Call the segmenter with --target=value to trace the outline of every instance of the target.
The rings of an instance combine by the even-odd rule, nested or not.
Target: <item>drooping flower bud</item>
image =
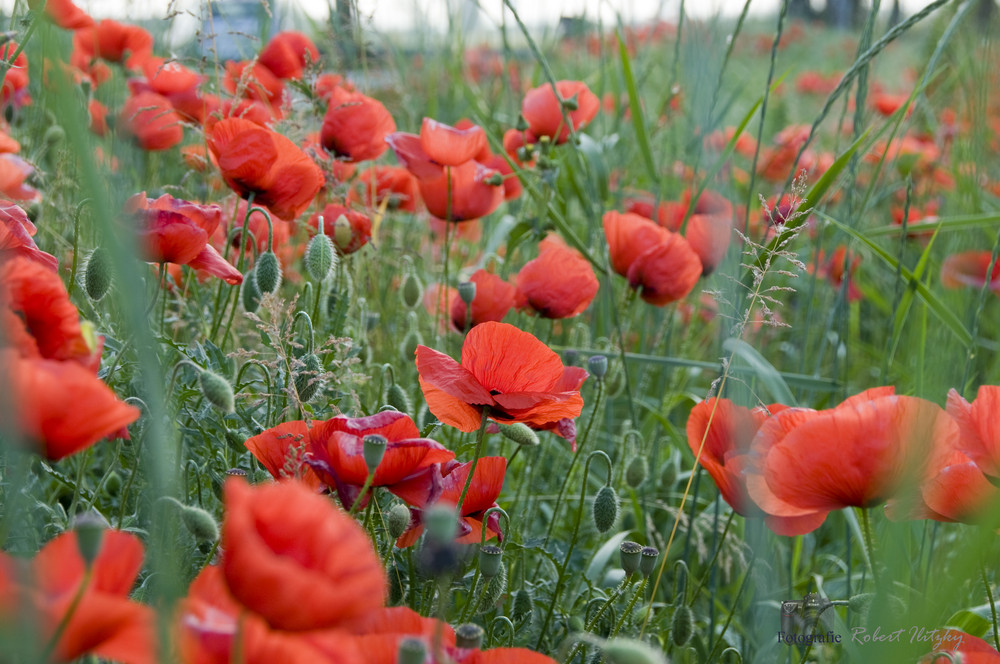
[[[522,588],[515,594],[512,611],[512,618],[516,621],[525,621],[531,618],[533,611],[533,599],[531,591],[526,588]]]
[[[193,506],[185,505],[181,505],[181,520],[187,529],[194,537],[197,541],[214,542],[219,539],[219,526],[213,517],[206,510]]]
[[[208,402],[215,408],[224,413],[232,413],[235,409],[235,400],[232,387],[226,379],[215,373],[204,369],[199,376],[199,381],[202,393]]]
[[[626,577],[629,577],[639,569],[642,547],[641,545],[633,541],[623,541],[620,546],[620,564],[625,573]]]
[[[611,529],[617,519],[618,513],[618,501],[616,492],[610,485],[606,485],[598,492],[593,505],[593,517],[595,526],[600,533],[604,533]]]
[[[413,309],[421,303],[423,296],[423,286],[416,274],[409,270],[404,276],[401,287],[401,297],[404,304],[408,309]]]
[[[309,353],[302,358],[303,366],[295,373],[294,384],[301,403],[309,403],[322,386],[322,381],[319,375],[322,370],[320,359],[314,353]]]
[[[631,488],[635,489],[642,485],[648,474],[648,463],[645,456],[641,455],[636,455],[630,462],[626,469],[626,473],[625,478],[627,483]]]
[[[675,646],[680,647],[684,646],[690,639],[694,632],[694,621],[693,614],[689,606],[685,604],[681,604],[675,607],[671,625],[671,638]]]
[[[113,270],[110,253],[102,247],[98,247],[91,254],[88,260],[85,275],[84,283],[87,294],[93,301],[99,301],[106,295],[112,284]]]
[[[280,263],[276,255],[271,250],[263,253],[258,257],[254,272],[257,286],[262,294],[270,293],[274,293],[280,285],[282,277],[282,272]]]
[[[506,591],[507,587],[507,573],[505,564],[501,560],[497,573],[493,577],[489,578],[483,587],[477,601],[475,610],[477,614],[485,613],[494,609],[500,599]]]
[[[412,412],[412,404],[406,393],[400,385],[396,383],[392,383],[387,390],[386,400],[388,405],[392,406],[395,410],[408,414]]]

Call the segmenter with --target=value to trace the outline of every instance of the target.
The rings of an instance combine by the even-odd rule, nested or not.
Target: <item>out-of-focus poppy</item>
[[[612,266],[617,273],[626,276],[631,286],[640,290],[640,295],[645,302],[660,306],[682,299],[693,289],[703,271],[701,261],[685,238],[635,214],[610,211],[603,216],[603,224],[609,248]]]
[[[938,632],[934,630],[934,641],[930,644],[935,651],[921,658],[918,664],[942,664],[946,661],[954,661],[963,664],[1000,664],[1000,653],[991,645],[982,639],[955,629],[945,629]],[[947,657],[942,653],[949,653]]]
[[[314,64],[319,62],[319,51],[311,39],[302,32],[294,31],[285,31],[275,34],[261,51],[258,57],[259,63],[266,67],[279,79],[301,79],[307,64]]]
[[[546,425],[579,415],[584,404],[579,390],[561,390],[566,375],[586,375],[583,369],[563,366],[557,354],[532,335],[508,324],[487,322],[473,328],[464,339],[461,364],[444,354],[421,345],[416,349],[416,362],[421,388],[430,411],[443,422],[468,433],[479,428],[482,413],[487,407],[489,418],[502,423],[522,422],[529,425]]]
[[[181,142],[183,138],[183,130],[180,118],[167,98],[153,92],[142,92],[127,99],[123,106],[121,114],[122,126],[127,133],[133,136],[141,147],[148,151],[159,151],[169,149]]]
[[[701,262],[703,276],[710,275],[725,256],[729,246],[733,229],[733,219],[731,215],[719,214],[693,214],[688,220],[684,236]]]
[[[752,465],[747,471],[747,492],[764,512],[777,516],[792,517],[816,516],[849,506],[865,508],[877,505],[896,495],[907,481],[917,482],[924,475],[933,455],[944,449],[954,448],[959,432],[954,420],[937,405],[919,398],[895,395],[892,387],[871,389],[849,398],[835,408],[825,411],[791,408],[777,413],[763,423],[751,446]],[[838,441],[838,454],[823,454],[814,442],[820,439]]]
[[[466,327],[472,327],[488,321],[501,321],[514,305],[515,301],[516,288],[498,276],[483,269],[479,269],[468,279],[477,286],[471,305],[471,320],[467,322],[467,304],[459,298],[454,298],[451,303],[450,310],[451,321],[453,328],[459,331],[465,331]]]
[[[412,507],[416,518],[411,523],[411,528],[397,540],[397,547],[404,548],[414,544],[424,530],[420,520],[423,508],[431,504],[440,502],[456,506],[472,469],[472,462],[461,463],[450,461],[444,464],[429,467],[426,471],[392,486],[390,490]],[[506,468],[506,458],[488,456],[480,458],[468,490],[462,503],[458,508],[459,522],[455,540],[460,543],[476,543],[481,541],[483,526],[487,529],[487,540],[500,534],[497,513],[492,514],[484,525],[483,514],[496,504],[496,500],[502,489]]]
[[[574,317],[583,312],[593,300],[599,290],[599,283],[589,262],[576,251],[566,246],[560,241],[545,239],[539,245],[539,256],[523,265],[516,278],[517,297],[519,308],[529,307],[543,317],[555,319]]]
[[[849,251],[844,245],[839,245],[827,260],[821,251],[817,257],[819,265],[819,274],[827,279],[833,287],[839,290],[843,285],[845,278],[847,281],[847,298],[850,303],[861,299],[862,294],[856,283],[855,274],[860,264],[861,258],[858,254]],[[811,267],[811,263],[806,267]]]
[[[21,107],[31,103],[31,99],[28,93],[29,75],[27,55],[23,50],[14,61],[6,73],[0,91],[0,99],[4,104],[11,103],[16,107]],[[8,62],[17,50],[18,44],[13,41],[9,41],[0,46],[0,59]]]
[[[238,62],[228,61],[226,65],[226,76],[224,80],[225,87],[230,93],[274,106],[280,106],[285,84],[269,69],[259,62]]]
[[[84,450],[99,440],[120,432],[139,417],[140,410],[118,400],[113,392],[88,368],[76,362],[23,357],[14,349],[1,349],[0,354],[0,376],[8,389],[5,404],[0,410],[0,426],[17,431],[25,440],[38,444],[40,453],[53,461]],[[8,410],[16,415],[11,423]]]
[[[464,129],[460,129],[425,117],[422,122],[420,133],[420,142],[423,149],[430,159],[441,166],[458,166],[477,157],[484,149],[488,149],[486,135],[482,128],[477,125]]]
[[[956,449],[948,453],[936,454],[929,465],[926,475],[911,496],[906,494],[889,500],[885,507],[886,515],[893,520],[905,520],[928,519],[946,522],[976,523],[990,516],[989,509],[997,504],[1000,492],[986,477],[977,464],[964,453]]]
[[[333,506],[327,499],[300,483],[289,481],[251,487],[239,478],[230,478],[224,486],[226,513],[222,528],[223,571],[229,591],[240,604],[259,615],[274,629],[292,631],[312,630],[337,627],[382,606],[386,592],[385,572],[365,533],[356,522]]]
[[[416,178],[405,168],[386,166],[376,166],[362,172],[359,180],[361,185],[357,188],[352,188],[348,196],[348,202],[363,201],[368,208],[378,208],[387,197],[387,210],[399,210],[412,213],[418,210],[420,199],[419,188]],[[361,192],[359,197],[357,190]]]
[[[78,7],[70,0],[46,0],[44,10],[47,16],[59,27],[68,30],[75,30],[92,27],[95,22],[88,14]],[[41,0],[31,0],[28,5],[35,11],[42,4]]]
[[[377,159],[388,147],[384,139],[397,129],[391,115],[382,103],[361,93],[351,92],[337,86],[332,92],[321,130],[321,142],[325,149],[353,163]]]
[[[37,231],[35,225],[30,221],[22,208],[10,201],[0,200],[0,256],[7,258],[16,255],[24,256],[41,264],[53,271],[58,270],[58,262],[55,256],[42,251],[38,248],[33,238]]]
[[[139,217],[142,223],[139,233],[144,242],[147,259],[152,262],[185,264],[223,279],[233,285],[242,283],[242,274],[228,263],[208,241],[221,222],[222,210],[217,204],[204,205],[173,198],[166,194],[153,201],[149,201],[143,192],[133,196],[126,202],[125,210]]]
[[[955,389],[949,391],[947,401],[947,412],[958,424],[960,434],[958,449],[972,459],[988,477],[1000,482],[1000,424],[995,416],[1000,410],[1000,387],[985,385],[980,387],[974,400],[970,405]]]
[[[27,178],[34,173],[35,168],[15,154],[0,154],[0,195],[16,201],[29,201],[38,200],[42,197],[38,190],[26,183]]]
[[[903,106],[907,102],[909,95],[904,93],[894,94],[883,92],[879,92],[872,95],[871,100],[872,107],[881,115],[885,117],[891,116]],[[908,114],[912,112],[912,108],[908,110]]]
[[[112,62],[124,62],[128,69],[140,69],[143,63],[152,54],[153,40],[151,33],[138,26],[120,23],[110,19],[104,19],[92,26],[75,30],[73,38],[74,48],[70,63],[86,70],[93,58],[99,58]]]
[[[109,128],[107,121],[107,116],[108,110],[106,106],[96,99],[92,99],[88,104],[88,111],[90,118],[90,130],[96,135],[102,137],[108,134]]]
[[[333,241],[335,246],[341,254],[350,254],[359,250],[371,240],[372,228],[371,220],[363,213],[338,204],[331,203],[326,205],[322,210],[315,213],[309,218],[308,224],[318,233],[319,227],[319,218],[323,217],[324,227],[324,233]]]
[[[959,288],[964,287],[981,288],[988,282],[989,288],[995,292],[1000,292],[1000,260],[996,261],[991,273],[989,267],[992,260],[992,253],[988,251],[978,251],[974,250],[952,254],[944,259],[941,269],[941,281],[943,286],[947,288]]]
[[[394,485],[434,464],[450,461],[455,455],[438,442],[420,436],[419,430],[408,415],[393,411],[385,411],[367,417],[353,418],[338,416],[324,422],[315,423],[309,434],[310,464],[323,482],[336,489],[343,505],[349,509],[357,499],[368,476],[368,469],[363,456],[364,436],[380,435],[388,440],[383,458],[373,475],[372,486],[386,486],[391,490]]]
[[[225,181],[239,195],[245,198],[253,193],[257,202],[267,207],[284,220],[294,220],[309,206],[324,183],[322,172],[316,164],[291,141],[282,135],[240,118],[227,118],[216,123],[207,138],[208,145],[218,164]]]
[[[522,102],[522,114],[529,126],[529,131],[536,137],[548,136],[555,144],[564,143],[569,137],[571,129],[567,122],[572,125],[572,131],[579,131],[593,120],[600,109],[600,100],[582,81],[557,81],[554,90],[552,84],[546,83],[529,91]]]

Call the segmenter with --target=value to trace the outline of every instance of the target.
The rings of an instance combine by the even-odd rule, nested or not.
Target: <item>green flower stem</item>
[[[367,491],[371,488],[374,477],[374,472],[370,472],[362,488],[357,497],[349,509],[349,514],[353,516],[360,506]]]
[[[995,601],[990,584],[987,578],[984,564],[980,560],[980,575],[989,601],[991,612],[993,631],[993,639],[995,647],[1000,651],[1000,627],[998,627],[998,619]]]
[[[875,561],[875,553],[874,540],[870,520],[869,509],[859,508],[861,515],[866,551],[873,578],[877,588],[879,584],[879,575]]]
[[[636,590],[626,607],[611,633],[609,638],[613,638],[617,636],[620,631],[631,614],[638,599],[643,596],[648,581],[648,577],[643,579],[639,586]]]
[[[460,516],[462,507],[466,495],[473,479],[474,473],[481,455],[488,420],[489,410],[488,406],[483,407],[480,427],[477,434],[477,439],[472,464],[462,491],[459,498],[456,508]]]
[[[40,661],[52,661],[56,649],[59,641],[66,630],[74,615],[92,579],[93,565],[89,564],[86,568],[82,579],[65,613],[62,617],[55,631],[46,646],[42,657]]]

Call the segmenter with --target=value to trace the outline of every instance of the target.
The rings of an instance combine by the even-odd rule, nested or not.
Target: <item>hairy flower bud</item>
[[[627,483],[631,488],[635,489],[642,485],[648,474],[648,463],[645,456],[637,455],[630,462],[626,469],[626,473],[625,478]]]
[[[257,286],[260,290],[262,294],[269,293],[274,293],[280,285],[282,277],[282,272],[280,263],[276,255],[272,251],[262,253],[258,258],[254,271]]]
[[[306,271],[313,280],[317,282],[323,281],[332,271],[338,259],[333,243],[329,237],[323,234],[318,234],[312,238],[307,246],[305,257]]]
[[[604,533],[611,529],[617,519],[618,513],[618,501],[616,492],[610,485],[606,485],[598,492],[593,505],[593,518],[595,526],[600,533]]]
[[[84,283],[87,294],[93,301],[98,301],[106,295],[112,284],[113,270],[110,253],[102,247],[98,247],[90,254],[85,273]]]
[[[232,387],[226,379],[213,372],[206,370],[199,375],[199,381],[202,393],[208,402],[215,408],[224,413],[232,413],[235,409],[235,401]]]

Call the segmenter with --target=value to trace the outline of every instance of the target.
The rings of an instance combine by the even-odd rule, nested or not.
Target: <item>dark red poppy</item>
[[[461,495],[472,467],[472,462],[461,463],[450,461],[443,464],[433,466],[421,473],[391,487],[391,491],[413,508],[414,518],[410,529],[397,540],[397,546],[403,548],[411,546],[423,533],[422,510],[432,504],[439,502],[456,506]],[[484,526],[483,519],[485,512],[496,505],[496,500],[502,489],[506,468],[506,458],[486,456],[479,459],[467,493],[459,510],[459,526],[455,541],[462,543],[477,543],[481,541]],[[494,512],[485,525],[488,531],[486,539],[491,539],[500,534],[498,516]]]
[[[58,261],[54,256],[40,250],[33,238],[37,230],[23,209],[11,201],[0,200],[0,256],[6,259],[15,256],[23,256],[39,263],[55,272],[58,268]]]
[[[529,307],[543,317],[557,319],[577,316],[589,306],[598,292],[599,283],[589,262],[581,255],[561,242],[550,238],[539,243],[539,256],[522,267],[516,278],[517,297],[519,309]]]
[[[351,92],[337,86],[331,92],[329,104],[321,130],[321,141],[324,148],[352,163],[377,159],[388,147],[385,141],[386,137],[397,129],[391,115],[382,103],[361,93]]]
[[[567,118],[574,131],[579,131],[593,120],[600,108],[600,101],[582,81],[557,81],[554,90],[552,84],[546,83],[529,91],[525,96],[522,105],[522,114],[529,126],[529,131],[536,137],[548,136],[556,144],[564,143],[570,135],[570,127],[567,123]]]
[[[319,227],[319,217],[324,219],[324,233],[333,241],[335,246],[341,254],[350,254],[359,250],[371,240],[372,226],[371,221],[368,216],[363,213],[341,205],[331,203],[326,205],[322,210],[315,213],[309,218],[308,224],[318,233]]]
[[[456,455],[436,441],[421,437],[418,429],[408,415],[394,411],[384,411],[368,417],[354,418],[339,416],[323,422],[315,423],[309,434],[310,464],[323,482],[337,490],[343,504],[349,508],[353,505],[368,477],[368,469],[363,457],[364,437],[368,435],[381,435],[387,439],[385,454],[373,477],[372,486],[385,486],[391,490],[394,485],[434,464],[451,460]]]
[[[466,327],[472,327],[488,321],[501,321],[514,305],[516,291],[515,287],[495,274],[479,269],[468,279],[476,285],[476,291],[471,306],[471,321],[466,322],[467,306],[460,298],[453,298],[450,305],[451,324],[455,330],[465,331]]]
[[[933,455],[944,449],[953,448],[959,435],[956,423],[937,405],[919,398],[894,395],[892,386],[868,390],[848,399],[833,409],[822,411],[792,408],[777,413],[763,423],[751,446],[752,465],[747,471],[747,490],[752,499],[768,514],[787,517],[819,516],[844,507],[873,507],[896,495],[907,481],[916,481],[924,475]],[[815,444],[815,440],[837,440],[837,455],[830,455]]]
[[[294,31],[284,31],[274,35],[258,56],[258,61],[280,79],[302,79],[305,67],[309,64],[319,63],[319,51],[311,39],[302,32]]]
[[[640,295],[644,301],[660,306],[682,299],[693,289],[703,271],[701,261],[685,238],[657,225],[650,220],[634,214],[610,211],[604,214],[603,220],[612,266],[617,273],[626,276],[631,286],[640,289]]]
[[[587,374],[582,368],[564,367],[557,354],[532,335],[506,323],[486,322],[473,328],[467,335],[463,344],[461,364],[444,354],[421,345],[416,349],[416,361],[421,388],[430,411],[444,423],[469,433],[479,428],[483,409],[488,408],[489,417],[503,423],[521,422],[539,426],[555,423],[564,418],[576,418],[582,410],[583,400],[578,390],[562,390],[565,378]]]
[[[266,206],[282,219],[294,220],[310,205],[323,184],[322,170],[291,141],[282,135],[241,118],[227,118],[216,123],[207,137],[208,146],[215,158],[225,181],[239,196],[246,198],[253,192],[256,202]]]
[[[333,628],[358,618],[383,605],[386,592],[385,572],[366,534],[356,522],[338,509],[327,499],[299,482],[291,481],[252,486],[237,478],[230,478],[224,486],[226,513],[222,528],[223,571],[229,591],[243,606],[262,617],[274,629],[293,631]]]
[[[488,151],[488,146],[484,130],[476,124],[462,130],[426,117],[422,121],[420,133],[420,142],[424,151],[432,161],[442,166],[458,166],[466,162],[477,158],[484,149]]]
[[[128,69],[140,69],[143,63],[152,54],[153,40],[151,33],[138,26],[120,23],[110,19],[104,19],[92,26],[76,30],[73,37],[74,50],[71,59],[71,64],[85,70],[93,58],[99,58],[112,62],[124,62]]]
[[[166,194],[153,201],[149,201],[143,192],[132,197],[126,202],[125,211],[136,215],[141,221],[139,234],[145,246],[147,259],[152,262],[185,264],[223,279],[233,285],[242,283],[242,275],[219,254],[217,250],[207,242],[221,222],[222,210],[217,204],[204,205],[173,198]]]
[[[143,92],[126,99],[121,114],[121,125],[126,132],[135,138],[140,147],[148,151],[168,150],[183,140],[183,130],[180,118],[167,98],[153,92]]]

